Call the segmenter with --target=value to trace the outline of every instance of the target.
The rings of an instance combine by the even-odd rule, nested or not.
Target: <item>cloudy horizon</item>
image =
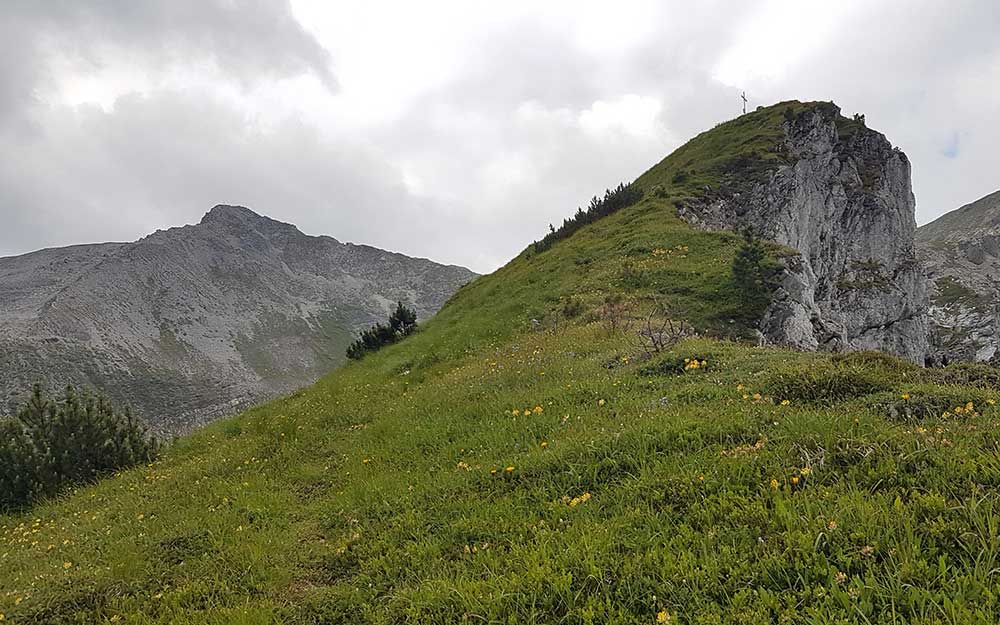
[[[785,100],[834,100],[847,115],[858,112],[911,158],[919,224],[1000,189],[993,149],[1000,140],[996,122],[1000,108],[1000,13],[991,0],[844,2],[773,0],[757,3],[636,0],[622,3],[514,1],[502,4],[450,1],[418,3],[372,2],[346,7],[315,0],[173,0],[169,2],[9,0],[0,26],[0,215],[0,257],[77,243],[134,240],[157,230],[196,222],[215,204],[240,204],[317,236],[322,234],[487,272],[498,267],[605,188],[633,179],[692,136],[739,114],[745,89],[752,108]]]

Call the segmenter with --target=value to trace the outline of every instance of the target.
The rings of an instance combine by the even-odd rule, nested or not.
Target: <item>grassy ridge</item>
[[[802,354],[716,339],[691,338],[649,359],[630,333],[613,332],[597,313],[607,295],[665,298],[673,314],[708,332],[738,336],[742,330],[729,323],[729,266],[738,241],[731,234],[694,231],[676,217],[673,205],[706,170],[684,165],[690,175],[676,178],[673,161],[645,178],[665,191],[585,228],[538,256],[527,250],[504,268],[465,287],[415,336],[337,371],[313,387],[182,438],[161,461],[67,495],[23,515],[0,518],[0,613],[15,623],[868,623],[988,623],[999,619],[1000,515],[995,369],[962,366],[929,372],[885,356]],[[770,121],[720,143],[725,146],[775,129]],[[570,320],[560,314],[571,297],[586,310]],[[782,108],[755,113],[780,120]]]

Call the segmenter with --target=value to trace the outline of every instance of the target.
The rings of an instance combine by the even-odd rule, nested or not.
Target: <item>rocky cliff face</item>
[[[766,340],[803,349],[846,350],[880,349],[922,363],[927,350],[926,287],[913,245],[915,200],[911,190],[909,161],[901,151],[893,147],[883,135],[866,127],[862,119],[843,118],[838,107],[825,103],[788,107],[782,127],[781,158],[749,181],[727,185],[712,199],[686,203],[680,215],[697,224],[720,229],[750,225],[759,235],[796,251],[784,258],[785,271],[773,301],[762,322],[761,330]]]
[[[305,386],[344,360],[345,347],[359,329],[383,319],[398,299],[414,307],[421,319],[432,315],[461,285],[476,277],[468,270],[323,237],[306,236],[292,225],[274,221],[241,207],[216,206],[196,225],[161,231],[131,244],[112,243],[45,250],[17,257],[0,258],[0,411],[11,408],[31,383],[74,384],[104,389],[113,399],[131,404],[156,432],[177,433],[260,400]]]
[[[917,230],[916,241],[920,258],[925,267],[931,290],[930,323],[930,359],[937,363],[953,361],[1000,361],[1000,316],[997,305],[1000,294],[1000,191],[949,213]]]

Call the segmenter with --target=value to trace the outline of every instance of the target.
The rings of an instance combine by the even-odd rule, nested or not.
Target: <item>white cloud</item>
[[[666,133],[659,119],[663,104],[656,98],[628,94],[612,101],[598,100],[579,115],[579,123],[584,130],[596,135],[605,135],[609,133],[624,133],[637,137],[656,137]]]
[[[836,39],[838,27],[856,11],[864,9],[867,5],[859,0],[841,0],[835,3],[824,0],[769,0],[757,4],[757,11],[754,17],[740,27],[735,41],[725,50],[713,69],[713,78],[725,85],[743,88],[756,83],[777,81],[785,77],[790,69],[802,63],[809,54],[828,47]]]

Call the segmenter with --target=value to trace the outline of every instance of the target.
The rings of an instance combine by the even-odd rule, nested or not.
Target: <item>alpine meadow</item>
[[[968,624],[1000,621],[1000,372],[985,361],[927,367],[917,353],[926,333],[908,293],[895,288],[919,273],[913,257],[913,210],[907,159],[859,117],[847,118],[832,103],[791,101],[752,111],[698,135],[636,179],[592,201],[593,215],[583,211],[496,271],[463,285],[437,313],[416,326],[408,310],[404,329],[303,389],[167,442],[157,459],[0,517],[0,620],[20,624],[551,624]],[[898,245],[875,239],[852,256],[823,252],[863,219],[829,219],[838,232],[810,239],[765,218],[787,190],[794,202],[828,208],[835,202],[813,202],[807,193],[835,178],[844,214],[899,213],[882,231],[910,239]]]

